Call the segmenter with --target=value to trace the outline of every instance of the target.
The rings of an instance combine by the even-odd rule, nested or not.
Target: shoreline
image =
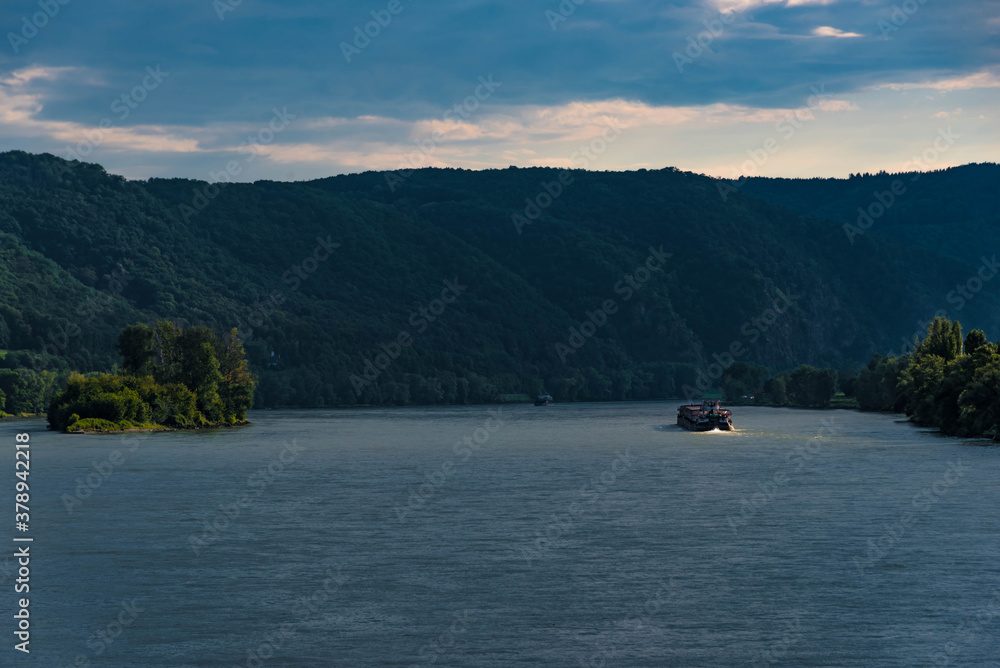
[[[195,427],[168,427],[159,425],[152,427],[122,429],[100,430],[60,431],[59,433],[70,435],[96,435],[103,434],[108,435],[115,434],[138,433],[173,432],[229,428],[248,426],[253,425],[248,419],[240,422],[229,424],[210,425]]]

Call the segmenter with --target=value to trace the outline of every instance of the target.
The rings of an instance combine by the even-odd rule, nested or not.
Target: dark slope
[[[892,237],[906,246],[941,252],[971,262],[978,262],[983,252],[995,252],[1000,236],[1000,165],[989,163],[923,173],[861,175],[846,179],[747,179],[741,188],[742,192],[779,204],[798,212],[856,226],[870,225],[865,233]]]
[[[585,282],[594,282],[608,293],[621,271],[642,261],[649,245],[662,245],[675,256],[669,262],[669,275],[659,281],[660,295],[650,291],[632,307],[639,311],[657,310],[692,332],[708,353],[725,349],[740,336],[741,326],[771,305],[776,289],[802,294],[796,318],[783,320],[754,351],[755,358],[773,365],[789,359],[833,363],[847,359],[861,360],[914,330],[917,321],[939,307],[950,285],[969,276],[967,264],[872,233],[850,245],[838,223],[794,214],[787,209],[738,192],[723,200],[715,180],[672,170],[608,173],[573,172],[576,180],[538,219],[518,234],[510,216],[525,209],[525,197],[532,199],[557,177],[557,170],[510,169],[497,171],[425,170],[415,172],[391,192],[381,172],[337,177],[316,183],[341,193],[390,203],[413,216],[431,220],[492,253],[493,257],[540,287],[552,300],[574,314],[593,304],[594,292]],[[656,339],[636,329],[636,346]],[[612,259],[625,253],[616,267]],[[663,352],[656,345],[648,353]]]
[[[208,188],[205,183],[178,179],[129,183],[94,166],[14,152],[0,155],[0,250],[5,260],[0,278],[0,348],[40,352],[52,332],[79,329],[57,352],[71,367],[87,370],[110,367],[115,335],[125,322],[168,318],[225,329],[239,326],[255,369],[262,374],[259,401],[265,405],[487,401],[500,393],[553,391],[561,398],[649,398],[669,395],[736,341],[749,350],[743,358],[781,369],[801,362],[852,365],[892,346],[937,308],[947,288],[971,272],[966,260],[872,232],[850,245],[839,223],[801,215],[743,192],[722,199],[714,180],[683,172],[573,173],[574,180],[520,235],[510,219],[560,176],[558,170],[420,170],[390,191],[383,173],[369,173],[295,184],[263,182]],[[579,351],[560,357],[556,343],[570,344],[571,330],[609,299],[619,308]],[[358,396],[352,381],[403,331],[414,339],[384,371],[367,367],[369,379]],[[661,247],[670,257],[640,290],[628,289],[626,281]],[[433,322],[421,315],[455,279],[465,289]],[[754,321],[782,302],[781,294],[797,297],[791,309],[766,328]],[[985,292],[962,314],[997,313],[998,301]]]

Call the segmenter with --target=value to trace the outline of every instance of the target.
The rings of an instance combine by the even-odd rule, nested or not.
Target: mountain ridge
[[[416,170],[391,189],[385,172],[368,172],[297,183],[225,184],[198,209],[191,202],[211,184],[187,179],[124,180],[94,165],[11,151],[0,155],[0,251],[4,256],[0,310],[0,348],[18,352],[9,363],[103,371],[115,364],[114,337],[126,324],[167,319],[224,330],[239,327],[252,367],[262,377],[255,400],[257,406],[485,402],[503,393],[550,391],[560,399],[649,399],[675,395],[739,343],[747,348],[741,359],[784,370],[805,362],[847,369],[893,347],[937,308],[939,291],[973,272],[969,255],[885,234],[892,226],[876,226],[850,244],[840,222],[804,210],[809,199],[787,183],[747,183],[725,200],[717,193],[720,181],[676,169],[604,172],[534,168],[477,171],[441,169]],[[982,200],[951,234],[973,241],[991,228],[995,196],[981,190]],[[984,289],[962,314],[996,338],[1000,301]],[[515,224],[526,205],[566,173],[573,177],[528,226]],[[418,314],[437,305],[446,280],[468,287],[431,320]],[[797,298],[765,331],[753,324],[782,304],[780,294]],[[413,339],[395,358],[387,354],[405,331]],[[597,325],[593,317],[609,299],[618,307]],[[595,331],[580,344],[574,337],[589,320]],[[654,251],[666,256],[658,271],[648,268]],[[971,179],[994,167],[972,165]]]

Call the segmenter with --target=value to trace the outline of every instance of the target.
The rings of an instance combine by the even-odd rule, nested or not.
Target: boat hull
[[[714,420],[709,419],[703,420],[693,420],[684,416],[679,416],[677,421],[678,425],[689,431],[702,432],[717,430],[726,431],[732,431],[734,427],[730,419],[726,418]]]

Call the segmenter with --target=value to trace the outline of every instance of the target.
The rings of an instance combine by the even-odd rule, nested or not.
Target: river
[[[249,427],[208,431],[76,437],[46,432],[42,421],[0,423],[0,441],[13,453],[15,431],[31,433],[30,656],[14,651],[14,548],[0,559],[0,587],[7,642],[0,665],[73,666],[643,666],[997,666],[1000,652],[1000,449],[978,442],[938,437],[889,416],[840,411],[736,408],[737,432],[693,434],[675,427],[676,403],[611,403],[421,408],[253,412]],[[13,531],[14,464],[11,456],[0,486]]]

